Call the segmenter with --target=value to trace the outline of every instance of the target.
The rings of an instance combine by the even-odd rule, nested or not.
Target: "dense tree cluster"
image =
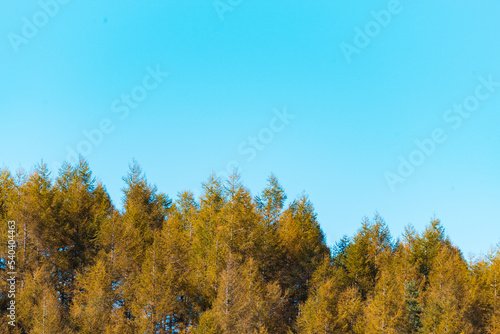
[[[95,180],[86,162],[82,160],[76,166],[64,165],[55,179],[51,177],[46,165],[41,163],[30,173],[19,172],[14,175],[5,169],[0,170],[0,220],[5,229],[1,234],[0,265],[1,269],[0,328],[1,333],[204,333],[209,334],[222,333],[284,333],[500,333],[500,255],[496,249],[487,258],[466,262],[459,250],[448,239],[440,222],[434,219],[421,234],[409,226],[400,240],[394,241],[381,216],[364,220],[360,229],[352,238],[344,237],[331,249],[327,246],[313,207],[305,195],[285,205],[287,196],[275,177],[270,176],[267,188],[254,199],[235,174],[225,181],[212,176],[203,185],[203,193],[198,200],[189,192],[180,193],[175,201],[160,192],[147,181],[139,166],[134,162],[125,180],[123,209],[116,210],[103,185]],[[15,328],[8,325],[7,311],[7,223],[16,220],[18,288],[16,297],[17,323]]]

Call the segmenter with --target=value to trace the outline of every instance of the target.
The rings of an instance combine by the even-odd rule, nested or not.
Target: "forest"
[[[500,300],[497,282],[500,272],[500,256],[498,247],[478,259],[465,259],[461,251],[446,236],[443,224],[436,218],[431,219],[423,232],[407,226],[403,235],[394,239],[381,215],[362,219],[357,234],[344,237],[334,245],[328,246],[312,203],[305,194],[287,202],[287,195],[275,176],[271,174],[265,189],[253,197],[236,172],[226,181],[211,175],[204,184],[201,196],[197,199],[189,190],[170,197],[149,183],[137,162],[131,164],[124,181],[122,208],[113,204],[104,185],[93,175],[87,162],[82,159],[76,165],[64,164],[54,178],[42,161],[29,172],[0,169],[0,219],[1,223],[0,275],[0,333],[60,334],[65,333],[194,333],[198,334],[383,333],[500,333]],[[9,317],[9,244],[9,221],[16,221],[14,229],[16,282],[14,327]]]

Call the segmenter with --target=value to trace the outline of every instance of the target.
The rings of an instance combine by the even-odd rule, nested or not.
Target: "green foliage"
[[[405,295],[406,312],[407,322],[407,329],[408,333],[418,333],[422,325],[421,320],[422,308],[419,301],[420,291],[417,286],[415,281],[413,280],[405,285],[406,292]]]

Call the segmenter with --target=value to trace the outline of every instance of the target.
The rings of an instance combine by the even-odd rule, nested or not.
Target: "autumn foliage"
[[[387,226],[380,216],[363,220],[359,230],[352,238],[344,237],[332,247],[328,247],[312,204],[305,195],[287,202],[287,196],[275,177],[270,176],[266,189],[253,198],[235,174],[225,181],[212,176],[203,184],[203,192],[199,199],[189,192],[179,193],[174,201],[147,181],[139,166],[135,162],[124,179],[123,206],[119,211],[113,204],[104,186],[94,178],[86,162],[82,159],[76,166],[64,165],[54,179],[43,162],[29,173],[0,170],[0,220],[6,232],[8,220],[16,220],[18,282],[16,327],[7,325],[7,238],[6,233],[1,233],[0,266],[1,270],[0,333],[197,333],[201,334],[230,333],[305,333],[481,333],[500,334],[500,256],[497,248],[482,259],[466,261],[461,252],[447,237],[440,221],[434,218],[423,232],[418,233],[410,225],[398,240],[393,239]]]

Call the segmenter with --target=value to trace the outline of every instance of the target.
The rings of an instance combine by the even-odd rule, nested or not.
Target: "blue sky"
[[[359,3],[332,1],[285,1],[259,2],[247,0],[135,1],[0,1],[0,165],[9,169],[30,168],[43,158],[55,173],[71,149],[84,154],[96,176],[105,184],[115,204],[121,206],[122,179],[132,159],[138,159],[149,180],[173,198],[181,190],[193,190],[197,195],[210,173],[223,171],[238,163],[244,184],[255,194],[264,189],[268,175],[275,173],[291,200],[305,191],[313,202],[329,244],[358,230],[362,216],[372,216],[377,211],[384,217],[394,236],[399,236],[409,222],[421,231],[434,215],[442,220],[451,239],[467,254],[483,254],[500,241],[500,220],[498,212],[500,196],[500,45],[498,41],[500,3],[453,1],[374,1]],[[282,120],[275,115],[294,115]],[[427,145],[420,149],[416,141]]]

